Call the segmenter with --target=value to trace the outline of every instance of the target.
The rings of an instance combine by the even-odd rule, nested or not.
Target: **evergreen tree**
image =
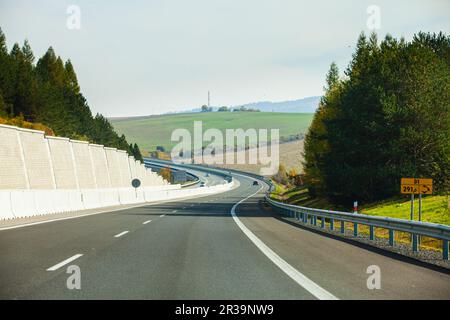
[[[338,83],[339,79],[339,71],[337,66],[335,62],[332,62],[332,63],[326,77],[326,86],[324,89],[325,91],[329,91],[330,90]]]
[[[139,148],[137,144],[135,143],[134,142],[133,149],[133,154],[135,158],[135,159],[141,161],[142,164],[143,162],[143,158]]]
[[[30,46],[28,40],[25,40],[23,46],[22,45],[22,50],[24,57],[25,61],[30,64],[30,65],[34,63],[34,59],[35,59],[34,55]]]
[[[11,60],[6,44],[6,38],[1,28],[0,29],[0,94],[2,97],[2,113],[12,115],[13,111],[14,81],[14,74],[12,68],[12,64]]]

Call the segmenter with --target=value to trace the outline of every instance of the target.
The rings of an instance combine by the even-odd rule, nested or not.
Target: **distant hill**
[[[252,108],[267,112],[271,112],[298,113],[314,113],[318,106],[321,97],[317,96],[316,96],[295,100],[279,102],[272,102],[268,101],[245,104],[244,106],[248,108]]]
[[[303,98],[301,99],[284,101],[280,102],[262,101],[230,106],[230,108],[238,108],[244,106],[247,108],[259,109],[260,111],[269,112],[297,113],[314,113],[317,108],[321,98],[320,96],[313,96],[311,97]],[[202,108],[195,108],[188,111],[183,111],[178,113],[200,112]],[[217,106],[212,106],[212,111],[217,111],[219,107]]]

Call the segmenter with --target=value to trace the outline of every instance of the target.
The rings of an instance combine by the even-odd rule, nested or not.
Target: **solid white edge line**
[[[148,220],[146,221],[143,222],[144,225],[149,223],[153,220]]]
[[[118,238],[130,232],[128,231],[124,231],[114,236],[116,238]]]
[[[161,216],[160,214],[160,217],[164,217],[165,215],[166,214],[162,214]]]
[[[339,300],[338,298],[318,285],[300,272],[279,256],[247,228],[239,219],[236,215],[236,209],[238,205],[250,198],[259,192],[263,187],[261,186],[256,192],[236,203],[231,210],[231,215],[238,226],[243,232],[261,251],[265,255],[277,266],[292,279],[298,284],[312,294],[312,295],[321,300]]]
[[[82,254],[77,254],[73,256],[51,267],[46,270],[49,271],[54,271],[71,262],[77,259],[82,256],[84,255]]]

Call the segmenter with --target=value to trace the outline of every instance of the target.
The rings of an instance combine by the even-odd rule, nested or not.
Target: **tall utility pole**
[[[210,107],[210,92],[208,89],[208,105],[207,103],[208,106],[208,110]]]

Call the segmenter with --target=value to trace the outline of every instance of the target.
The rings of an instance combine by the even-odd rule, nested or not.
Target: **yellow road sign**
[[[432,183],[433,183],[432,179],[424,179],[406,178],[402,178],[401,181],[401,193],[404,194],[432,194],[433,186],[432,188]]]

